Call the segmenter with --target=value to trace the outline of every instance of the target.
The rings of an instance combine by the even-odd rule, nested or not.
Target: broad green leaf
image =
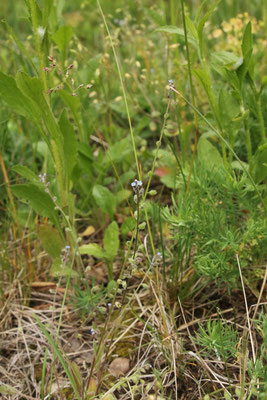
[[[5,24],[5,25],[10,36],[14,41],[23,55],[26,57],[27,61],[28,61],[35,72],[38,73],[38,71],[35,65],[32,61],[32,59],[27,50],[23,44],[17,36],[10,25],[4,20],[1,21]]]
[[[64,142],[63,137],[56,120],[44,96],[42,83],[39,78],[33,78],[23,72],[17,72],[16,81],[19,88],[23,93],[26,96],[34,103],[46,128],[47,134],[49,137],[48,144],[53,157],[56,169],[62,205],[64,207],[67,201],[66,199],[67,195],[66,194],[67,186],[64,150]]]
[[[211,91],[210,90],[211,85],[210,78],[207,72],[204,71],[200,69],[194,69],[193,72],[194,75],[205,90],[207,92]]]
[[[20,165],[16,165],[11,169],[13,170],[19,174],[24,178],[25,178],[30,181],[34,183],[39,183],[39,179],[38,177],[32,170],[25,166]]]
[[[211,86],[211,82],[209,74],[205,71],[200,69],[194,69],[193,72],[194,76],[196,77],[198,81],[203,87],[208,97],[210,105],[211,106],[214,113],[215,114],[216,114],[218,122],[220,119],[220,115],[218,111],[217,103],[215,99],[214,93]]]
[[[247,54],[248,54],[251,52],[252,48],[252,34],[251,23],[250,20],[246,26],[243,37],[242,44],[242,53],[244,58],[246,58]]]
[[[203,0],[200,4],[196,11],[196,16],[195,21],[197,25],[198,25],[201,19],[201,16],[203,12],[205,5],[208,1],[211,1],[209,0]]]
[[[256,152],[253,158],[252,169],[253,177],[257,183],[264,182],[262,181],[267,182],[267,143],[264,144],[266,145],[261,146]]]
[[[78,152],[84,155],[84,156],[88,158],[92,161],[94,161],[93,153],[92,149],[93,148],[88,145],[89,144],[78,142]]]
[[[132,193],[130,190],[123,189],[119,191],[116,194],[116,203],[119,204],[125,200],[127,200]]]
[[[113,221],[107,228],[105,232],[103,243],[104,243],[104,247],[106,254],[107,258],[115,258],[113,257],[117,254],[119,247],[119,229],[118,225],[116,221]]]
[[[66,53],[68,44],[71,39],[73,34],[72,31],[71,27],[67,26],[61,26],[53,36],[52,34],[52,39],[58,46],[60,50],[63,62],[65,61],[66,57]]]
[[[195,39],[196,39],[197,42],[198,40],[198,33],[196,28],[193,22],[189,17],[190,16],[185,15],[186,22],[186,26],[187,28]]]
[[[53,5],[53,0],[46,0],[43,4],[42,21],[42,26],[46,28],[48,24],[50,12],[51,12]]]
[[[68,277],[70,276],[76,278],[80,275],[79,274],[71,268],[67,266],[62,264],[61,260],[58,256],[53,262],[52,266],[50,270],[50,274],[54,277]]]
[[[50,218],[52,222],[58,225],[58,217],[57,212],[55,209],[55,204],[51,198],[46,192],[36,185],[30,183],[28,184],[22,184],[11,186],[12,191],[19,200],[25,201],[29,201],[31,207],[39,214],[44,217]]]
[[[107,292],[110,293],[115,292],[117,287],[118,287],[118,283],[114,280],[110,280],[107,286]]]
[[[99,185],[95,185],[93,188],[93,192],[92,193],[96,203],[101,209],[101,210],[109,215],[112,219],[116,208],[116,199],[113,193],[110,192],[109,189],[103,186]]]
[[[233,169],[237,169],[238,170],[243,171],[247,170],[248,172],[249,165],[245,162],[241,162],[241,166],[239,161],[236,160],[232,162],[231,165]]]
[[[266,75],[262,77],[261,84],[261,88],[264,88],[267,84],[267,75]]]
[[[226,51],[221,51],[217,52],[211,53],[211,67],[219,73],[221,74],[223,72],[220,70],[224,69],[235,70],[242,64],[243,60],[243,58],[236,56],[234,53]]]
[[[237,74],[239,79],[240,85],[242,86],[244,79],[250,68],[252,52],[253,50],[251,49],[246,55],[246,56],[243,60],[243,62],[237,70]]]
[[[68,106],[72,113],[74,118],[81,137],[84,137],[83,126],[83,124],[80,110],[82,109],[80,100],[78,96],[73,96],[65,90],[61,90],[58,92],[64,103]]]
[[[16,78],[17,85],[22,92],[25,96],[31,99],[36,103],[37,103],[41,101],[40,107],[42,105],[43,101],[43,86],[41,81],[40,78],[36,77],[31,77],[27,74],[21,71],[17,73]]]
[[[202,138],[200,138],[198,145],[198,160],[208,169],[212,170],[216,170],[222,167],[223,167],[223,161],[221,156],[219,152],[216,148],[216,147],[211,144],[209,140]]]
[[[59,125],[62,133],[64,137],[64,152],[65,162],[68,178],[68,180],[70,180],[72,171],[76,163],[77,157],[77,141],[75,133],[72,125],[69,121],[67,117],[67,112],[64,110],[61,115],[59,122]]]
[[[30,105],[26,97],[22,93],[17,86],[15,79],[13,77],[3,74],[5,73],[0,72],[0,95],[7,104],[10,107],[16,112],[21,115],[25,116],[29,116],[31,114],[31,110]]]
[[[165,26],[163,26],[156,29],[155,31],[158,32],[163,32],[173,34],[177,34],[178,36],[179,37],[184,39],[184,30],[175,26],[169,25]],[[194,37],[190,34],[188,32],[187,38],[189,43],[190,43],[196,47],[197,47],[197,42]]]
[[[89,244],[83,245],[79,247],[80,254],[85,254],[93,256],[97,258],[103,258],[105,257],[105,253],[101,246],[95,243],[91,243]]]
[[[81,170],[87,173],[91,180],[92,182],[93,180],[93,174],[94,168],[93,161],[88,158],[82,154],[80,153],[78,153],[78,165]]]
[[[60,90],[58,93],[62,99],[66,106],[67,106],[71,109],[73,113],[76,113],[80,108],[81,110],[81,102],[78,96],[72,96],[71,94],[64,90]]]
[[[221,116],[221,120],[224,126],[225,125],[226,125],[234,118],[240,113],[240,106],[232,91],[228,89],[224,88],[222,88],[219,95],[219,105]]]
[[[179,28],[175,26],[169,25],[164,26],[160,27],[155,30],[157,32],[164,32],[173,34],[177,34],[181,36],[184,36],[184,32],[183,29]]]
[[[147,6],[146,11],[153,21],[154,21],[156,25],[163,25],[165,21],[165,18],[159,12],[159,10],[153,9]]]
[[[131,160],[131,153],[132,155],[131,147],[129,139],[129,137],[126,137],[116,142],[112,145],[110,146],[109,155],[107,154],[105,158],[107,163],[110,163],[110,158],[114,163],[119,163],[126,160]]]
[[[239,97],[240,95],[240,82],[237,75],[236,71],[233,71],[225,70],[225,75],[226,79],[228,82],[237,93],[239,93]]]
[[[36,13],[38,26],[42,25],[41,24],[42,18],[42,14],[41,10],[37,1],[35,1],[35,3]],[[29,15],[29,19],[33,18],[32,17],[31,14],[32,16],[31,9],[30,0],[24,0],[25,3],[27,7]]]
[[[199,41],[200,52],[202,56],[204,55],[203,36],[203,29],[206,22],[215,9],[221,1],[222,0],[217,0],[209,9],[205,15],[200,20],[198,24],[197,29]]]
[[[50,225],[41,225],[38,230],[38,236],[45,251],[54,258],[59,257],[64,246],[64,243],[62,239],[57,230]]]
[[[204,56],[203,31],[204,26],[210,16],[221,1],[222,0],[217,0],[209,9],[207,12],[204,16],[199,22],[197,28],[199,44],[200,52],[201,55]]]
[[[126,236],[129,232],[133,231],[136,225],[136,221],[132,218],[134,217],[127,217],[123,222],[121,226],[121,231],[122,235]]]

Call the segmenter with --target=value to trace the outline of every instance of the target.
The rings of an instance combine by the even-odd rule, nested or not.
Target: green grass
[[[266,391],[266,332],[264,288],[266,284],[267,236],[266,222],[267,204],[267,150],[266,127],[267,118],[266,39],[267,10],[264,2],[218,1],[209,2],[139,1],[60,1],[29,0],[1,4],[0,97],[0,165],[3,179],[0,188],[1,201],[0,290],[1,314],[0,355],[4,373],[0,383],[0,394],[11,398],[122,399],[263,399]]]

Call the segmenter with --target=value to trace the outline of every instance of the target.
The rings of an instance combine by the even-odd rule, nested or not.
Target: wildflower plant
[[[213,320],[209,319],[205,327],[199,325],[199,329],[194,339],[197,344],[198,344],[200,353],[208,357],[216,358],[219,361],[224,361],[228,360],[236,355],[236,350],[238,342],[238,335],[235,329],[224,321],[220,320]]]

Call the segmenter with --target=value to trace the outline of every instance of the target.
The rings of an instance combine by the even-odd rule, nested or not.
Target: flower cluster
[[[135,203],[138,203],[138,201],[144,193],[143,185],[142,181],[135,179],[131,184],[132,187],[134,192],[135,193],[134,198]]]
[[[62,249],[60,258],[61,260],[62,265],[66,265],[68,263],[70,256],[70,247],[71,246],[67,245]]]
[[[160,252],[156,252],[158,253],[153,257],[151,264],[153,266],[157,266],[161,263],[162,259],[162,254]]]
[[[42,173],[44,174],[39,174],[38,176],[40,181],[45,187],[45,192],[48,193],[49,193],[49,188],[50,182],[47,181],[47,177],[46,173]]]
[[[62,82],[57,85],[58,86],[53,87],[48,90],[48,94],[50,94],[57,91],[62,89],[66,80],[70,78],[70,74],[72,69],[74,69],[74,65],[73,63],[68,66],[64,71],[61,71],[57,64],[55,59],[51,56],[48,56],[49,63],[49,67],[45,67],[43,68],[45,72],[49,73],[54,70],[57,70],[60,76],[64,76]],[[73,78],[71,78],[72,93],[70,94],[73,96],[77,96],[77,92],[76,91],[82,88],[89,89],[92,87],[92,84],[85,84],[87,85],[81,84],[76,88],[74,87],[75,83],[75,82]]]

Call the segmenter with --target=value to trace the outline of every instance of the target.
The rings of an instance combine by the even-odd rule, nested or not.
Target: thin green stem
[[[137,210],[136,227],[135,243],[134,248],[134,257],[133,255],[134,259],[136,254],[138,241],[139,227],[140,211],[140,202],[139,193],[136,194],[137,198]]]
[[[128,104],[126,94],[124,83],[122,78],[122,74],[119,62],[115,48],[107,23],[106,19],[101,6],[99,0],[97,0],[97,3],[104,23],[110,42],[111,46],[114,56],[118,72],[124,99],[125,107],[127,115],[130,132],[132,143],[135,160],[136,164],[137,172],[139,180],[141,180],[141,176],[138,159],[137,153],[134,136],[131,120]]]
[[[149,178],[144,196],[144,200],[146,199],[150,186],[153,174],[155,169],[156,161],[158,157],[158,155],[159,149],[161,144],[165,129],[168,117],[168,114],[170,105],[170,101],[169,99],[167,106],[164,116],[164,119],[162,128],[159,140],[157,143],[157,146],[155,154],[153,161],[151,170],[149,173]]]
[[[248,120],[246,117],[243,122],[244,126],[245,134],[245,140],[247,152],[248,159],[249,169],[251,172],[252,166],[252,149],[250,133],[248,124]]]
[[[256,99],[256,104],[258,119],[260,127],[260,130],[262,141],[264,141],[266,137],[265,127],[264,125],[264,121],[262,111],[260,96],[257,101]]]

